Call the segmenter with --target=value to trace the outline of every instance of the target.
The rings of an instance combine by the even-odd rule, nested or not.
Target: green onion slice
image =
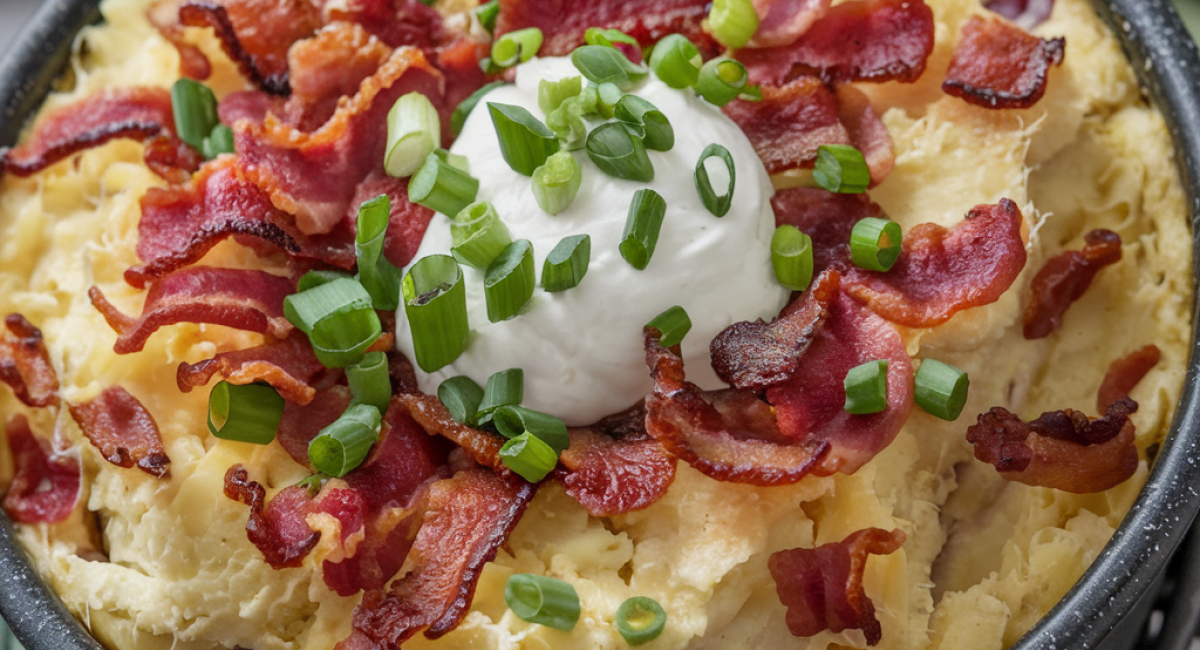
[[[546,162],[534,171],[532,188],[535,199],[542,210],[552,215],[556,215],[567,209],[575,199],[582,182],[582,168],[579,163],[569,151],[559,151],[548,158]]]
[[[363,360],[346,368],[346,374],[352,397],[352,404],[368,404],[378,409],[380,413],[386,412],[387,408],[392,396],[392,388],[386,354],[382,352],[371,352],[364,356]]]
[[[492,421],[498,432],[506,438],[513,439],[525,433],[529,433],[547,444],[558,454],[565,450],[569,445],[568,432],[565,423],[554,416],[523,407],[510,405],[501,407],[494,411]]]
[[[724,106],[744,92],[748,82],[748,74],[745,66],[738,61],[726,58],[715,58],[704,64],[700,70],[695,92],[711,103],[718,106]]]
[[[235,148],[234,135],[232,129],[224,124],[219,124],[212,130],[212,134],[203,140],[201,150],[204,156],[208,159],[212,159],[224,154],[232,154],[236,153]]]
[[[499,11],[499,0],[491,0],[479,6],[474,11],[474,15],[479,21],[481,26],[490,33],[494,32],[495,24]]]
[[[845,396],[844,410],[852,414],[872,414],[884,411],[887,407],[887,378],[888,360],[875,360],[864,363],[849,370],[844,380]]]
[[[864,193],[871,181],[869,169],[861,152],[849,145],[821,145],[818,149],[818,153],[813,176],[819,186],[829,191],[839,193]]]
[[[309,459],[314,468],[323,474],[340,478],[359,466],[367,457],[372,447],[378,439],[381,427],[381,415],[379,410],[373,406],[365,404],[352,405],[334,422],[320,431],[309,445]]]
[[[630,94],[622,96],[614,108],[614,116],[620,121],[639,126],[644,133],[643,142],[647,149],[666,152],[673,148],[675,141],[674,131],[666,116],[651,103],[635,95]]]
[[[926,359],[921,362],[915,376],[915,389],[914,400],[917,405],[930,414],[947,421],[954,421],[959,417],[966,403],[969,387],[969,378],[966,372],[948,364],[932,359]]]
[[[412,178],[408,188],[410,200],[414,202],[449,216],[458,214],[462,209],[475,201],[478,193],[479,181],[463,170],[455,166],[449,157],[444,158],[436,152],[429,154],[422,166]]]
[[[477,413],[484,396],[484,390],[473,380],[466,376],[455,376],[444,381],[438,386],[437,395],[442,404],[446,407],[455,421],[472,427],[477,425]]]
[[[597,94],[596,109],[597,114],[606,119],[614,117],[616,106],[624,95],[623,91],[615,84],[610,82],[601,84],[594,86]],[[637,137],[640,138],[644,137],[644,133],[639,132]]]
[[[850,241],[851,261],[857,266],[869,270],[886,272],[892,268],[902,250],[902,233],[900,225],[893,221],[871,217],[866,217],[857,222],[853,228]]]
[[[666,209],[666,202],[656,191],[647,188],[635,192],[628,214],[622,239],[619,248],[622,257],[638,270],[644,270],[649,263],[656,246]]]
[[[648,183],[654,179],[654,169],[642,140],[633,136],[621,123],[611,122],[602,125],[591,131],[587,138],[585,148],[589,157],[596,166],[607,175],[623,179]]]
[[[262,383],[236,385],[222,380],[210,391],[207,419],[208,429],[213,436],[223,439],[262,445],[269,444],[274,438],[282,417],[285,401],[272,386]]]
[[[412,176],[423,164],[427,156],[441,145],[441,124],[439,114],[428,98],[418,92],[411,92],[399,98],[389,112],[387,119],[388,132],[385,153],[385,169],[390,176],[400,178]]]
[[[559,242],[547,257],[543,266],[541,280],[542,287],[548,292],[558,292],[573,288],[579,284],[587,272],[590,260],[591,248],[590,236],[585,234],[566,237]]]
[[[812,279],[814,263],[812,241],[810,237],[792,225],[784,224],[777,228],[771,240],[771,259],[776,279],[782,285],[793,291],[803,291],[808,287]]]
[[[667,617],[665,611],[657,601],[647,597],[638,596],[627,599],[619,606],[614,619],[614,625],[625,641],[631,646],[644,644],[658,637],[664,630]]]
[[[356,281],[342,278],[332,281],[286,297],[284,301],[284,313],[287,320],[307,335],[317,357],[327,367],[336,368],[358,363],[363,357],[367,348],[382,335],[382,325],[374,309],[370,294]]]
[[[451,130],[456,136],[461,132],[465,122],[483,96],[495,89],[507,84],[501,81],[497,81],[488,83],[473,93],[459,104],[451,115]]]
[[[218,125],[217,102],[214,94],[206,85],[187,78],[181,78],[174,83],[171,92],[171,102],[176,131],[180,139],[197,150],[203,150],[204,142]]]
[[[615,29],[605,29],[593,27],[587,29],[584,36],[585,42],[589,45],[604,46],[620,50],[615,44],[621,43],[632,47],[640,56],[641,52],[640,44],[637,40],[625,33]]]
[[[314,270],[306,273],[301,278],[298,283],[297,292],[303,292],[315,287],[340,279],[348,279],[353,280],[354,278],[347,273],[341,271],[319,270]]]
[[[539,482],[555,468],[558,460],[558,456],[554,449],[544,441],[529,433],[524,433],[506,442],[499,451],[499,456],[502,463],[523,478],[532,483]]]
[[[515,317],[532,296],[536,285],[532,245],[528,240],[520,239],[507,246],[492,262],[485,272],[484,291],[488,317],[491,322],[498,322]]]
[[[656,328],[661,334],[660,343],[665,347],[671,347],[680,344],[693,325],[687,313],[682,307],[677,305],[663,312],[647,323],[646,327]]]
[[[651,55],[649,65],[656,75],[669,86],[676,89],[692,88],[697,84],[703,60],[698,48],[684,36],[679,34],[670,34],[661,39],[655,46]]]
[[[454,258],[444,255],[431,255],[420,260],[412,266],[402,282],[402,293],[406,316],[412,336],[417,364],[426,372],[433,372],[453,362],[465,349],[468,341],[469,327],[467,315],[465,287],[461,270]]]
[[[516,574],[509,577],[505,589],[505,599],[508,606],[519,618],[528,622],[542,625],[563,631],[571,631],[579,619],[581,608],[578,594],[573,586],[561,580],[529,574]]]
[[[526,176],[531,176],[535,170],[543,164],[549,156],[558,151],[560,146],[556,135],[523,107],[489,102],[488,107],[499,141],[502,155],[512,169]]]
[[[742,48],[753,38],[758,29],[759,23],[759,17],[751,0],[714,0],[709,16],[708,25],[714,38],[728,48]]]
[[[486,270],[491,263],[512,241],[511,234],[489,202],[477,202],[469,205],[459,212],[451,221],[452,255],[459,262],[480,270]]]
[[[574,66],[588,79],[596,84],[613,83],[622,91],[629,91],[646,78],[650,71],[644,66],[633,63],[621,52],[614,48],[600,45],[586,45],[575,49],[571,56]]]
[[[733,158],[728,149],[718,143],[712,143],[705,148],[697,162],[694,174],[694,180],[703,204],[711,213],[718,217],[722,217],[726,215],[731,207],[736,181],[736,169]],[[718,158],[724,162],[727,170],[728,182],[724,192],[719,196],[713,187],[706,163],[710,158]]]
[[[514,368],[495,373],[489,377],[483,396],[477,410],[477,422],[482,425],[491,422],[494,412],[501,407],[519,405],[523,399],[523,370],[519,368]]]
[[[583,118],[597,113],[599,94],[596,88],[590,87],[583,89],[579,95],[565,100],[554,110],[548,114],[546,124],[555,134],[561,140],[562,146],[569,150],[575,150],[583,148],[588,131],[586,123]]]
[[[386,194],[362,203],[359,209],[356,225],[356,254],[358,266],[358,280],[370,295],[375,309],[390,311],[395,310],[399,304],[400,283],[402,278],[402,271],[393,265],[382,255],[382,251],[386,232],[389,222],[391,209],[390,199]]]
[[[502,68],[506,68],[529,61],[537,54],[543,42],[543,33],[539,28],[531,27],[506,33],[498,38],[493,44],[491,52],[491,58],[494,64]]]
[[[574,76],[555,81],[545,79],[539,80],[538,99],[539,107],[547,116],[562,105],[562,103],[568,99],[578,96],[583,91],[582,76]]]

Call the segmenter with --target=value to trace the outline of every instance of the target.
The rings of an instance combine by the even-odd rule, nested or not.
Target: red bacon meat
[[[165,451],[160,431],[153,417],[140,401],[119,385],[105,389],[97,398],[87,402],[68,405],[71,415],[87,438],[108,462],[123,468],[136,467],[142,471],[159,478],[165,478],[169,473],[170,460]]]
[[[0,338],[0,380],[12,388],[16,397],[24,404],[34,407],[45,407],[59,404],[59,382],[40,331],[22,315],[14,313],[5,318],[6,333]]]
[[[49,442],[34,436],[25,415],[13,415],[7,422],[5,433],[15,466],[15,474],[2,502],[3,507],[13,522],[30,524],[41,523],[56,523],[64,521],[73,511],[80,492],[81,474],[79,460],[67,454],[52,453]]]
[[[972,16],[963,26],[942,89],[948,94],[956,96],[978,106],[995,109],[1027,108],[1037,103],[1045,93],[1049,68],[1062,63],[1065,50],[1065,40],[1061,38],[1046,40],[1033,36],[1011,23],[995,18]]]

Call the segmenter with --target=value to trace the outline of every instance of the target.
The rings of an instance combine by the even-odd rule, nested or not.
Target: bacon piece
[[[88,439],[108,462],[123,468],[136,467],[145,473],[161,478],[168,477],[170,460],[165,451],[159,429],[153,417],[141,402],[120,386],[113,386],[106,389],[97,397],[89,402],[69,405],[70,414]]]
[[[217,324],[253,332],[268,333],[277,338],[286,338],[293,328],[283,315],[283,299],[295,291],[295,281],[256,270],[239,270],[197,266],[184,269],[151,284],[140,317],[134,318],[121,312],[106,299],[98,286],[90,287],[88,294],[92,303],[118,335],[114,348],[118,355],[141,351],[149,337],[161,327],[184,322]]]
[[[406,393],[395,396],[396,401],[403,406],[420,426],[431,435],[439,435],[449,440],[466,451],[476,463],[492,469],[503,476],[512,472],[500,461],[499,451],[503,443],[502,439],[496,434],[466,426],[454,420],[449,412],[436,396],[417,393]]]
[[[868,528],[852,533],[840,542],[825,544],[812,549],[797,548],[773,553],[768,562],[780,601],[787,607],[786,623],[792,634],[799,637],[812,636],[826,630],[837,634],[847,629],[863,630],[868,645],[878,645],[882,635],[881,625],[875,616],[875,609],[863,586],[863,577],[868,555],[888,555],[899,549],[907,537],[899,528],[890,532],[877,528]]]
[[[382,253],[388,261],[399,268],[406,267],[416,254],[428,225],[434,214],[433,210],[410,201],[408,195],[409,178],[397,179],[388,175],[381,167],[375,170],[359,185],[350,204],[351,214],[347,216],[356,223],[358,208],[362,203],[382,195],[388,196],[391,208]]]
[[[314,354],[306,336],[294,330],[286,339],[247,349],[219,353],[212,358],[193,364],[181,362],[177,371],[177,384],[180,391],[186,393],[209,382],[216,375],[221,375],[225,381],[239,385],[263,381],[275,388],[284,399],[302,406],[310,403],[316,394],[313,383],[327,371]]]
[[[781,87],[766,86],[762,88],[763,99],[758,102],[735,100],[725,106],[722,111],[743,129],[770,174],[798,167],[812,168],[815,162],[818,146],[826,144],[850,144],[849,135],[839,119],[837,96],[828,86],[815,77],[803,76]]]
[[[934,26],[933,13],[923,0],[856,0],[834,6],[790,46],[739,50],[735,56],[747,66],[752,83],[780,86],[800,75],[816,75],[828,82],[837,83],[856,81],[882,82],[887,81],[913,82],[922,74],[934,42]]]
[[[311,38],[295,43],[288,53],[292,95],[280,112],[289,123],[307,131],[318,128],[333,115],[341,98],[354,96],[362,82],[376,72],[391,55],[392,49],[372,36],[362,25],[350,22],[336,22],[321,30]],[[255,122],[263,121],[261,115]]]
[[[354,611],[352,636],[339,644],[338,648],[396,648],[423,628],[427,638],[436,639],[453,630],[467,613],[484,564],[492,560],[515,526],[536,491],[536,487],[516,477],[502,478],[485,469],[468,469],[433,484],[429,498],[429,508],[410,555],[415,569],[392,585],[386,595],[370,592]]]
[[[64,521],[74,509],[80,491],[81,473],[78,458],[65,454],[51,453],[50,443],[33,435],[25,416],[18,414],[8,419],[5,433],[14,463],[15,474],[1,504],[13,522],[30,524],[39,523],[56,523]]]
[[[752,0],[759,19],[759,28],[747,46],[753,48],[788,46],[809,29],[814,23],[828,12],[832,0]]]
[[[1106,266],[1117,263],[1122,257],[1122,243],[1119,234],[1108,230],[1098,229],[1085,234],[1085,247],[1080,251],[1065,251],[1047,261],[1031,282],[1031,298],[1024,311],[1024,337],[1029,340],[1044,338],[1060,328],[1067,308],[1084,294],[1097,274]]]
[[[1009,22],[996,18],[985,19],[979,16],[972,16],[963,26],[942,88],[945,93],[959,97],[974,105],[994,109],[1027,108],[1038,102],[1045,92],[1049,67],[1062,64],[1065,51],[1065,39],[1061,38],[1046,40],[1035,37]]]
[[[676,460],[645,429],[645,406],[640,404],[624,413],[609,417],[593,426],[569,429],[570,447],[561,454],[560,461],[567,470],[559,476],[568,494],[574,498],[594,517],[613,516],[645,508],[662,498],[675,478]]]
[[[199,47],[188,42],[185,36],[185,30],[179,19],[179,10],[186,0],[160,0],[149,7],[146,12],[147,20],[178,50],[182,75],[195,80],[206,80],[211,76],[212,70],[211,62]]]
[[[839,194],[816,188],[790,188],[777,191],[771,200],[777,225],[793,225],[810,236],[813,243],[814,273],[819,274],[828,268],[845,269],[850,256],[849,249],[850,236],[854,225],[863,218],[883,216],[882,208],[871,201],[866,194]]]
[[[311,468],[308,452],[309,444],[322,430],[338,419],[350,404],[351,394],[347,386],[333,385],[316,391],[313,398],[306,404],[290,401],[285,404],[278,432],[277,439],[281,445],[298,464]]]
[[[1097,411],[1104,412],[1113,404],[1123,398],[1127,398],[1136,386],[1161,359],[1161,350],[1155,345],[1151,344],[1143,347],[1123,357],[1112,362],[1098,390],[1097,401]]]
[[[264,558],[271,567],[277,569],[300,566],[304,558],[316,545],[321,535],[311,530],[305,521],[304,515],[310,503],[310,497],[306,488],[295,486],[284,489],[273,498],[269,505],[265,505],[265,490],[262,485],[250,479],[247,469],[240,464],[229,467],[224,480],[224,493],[228,498],[249,506],[250,510],[246,528],[248,539],[263,553]]]
[[[347,0],[341,3],[327,3],[325,10],[326,22],[347,21],[361,25],[381,41],[391,47],[412,46],[424,49],[433,49],[445,39],[445,32],[440,15],[434,8],[416,0]]]
[[[59,403],[59,382],[40,331],[21,314],[13,313],[5,317],[5,324],[8,331],[0,339],[0,380],[12,388],[16,397],[23,403],[32,407],[54,406]]]
[[[177,180],[198,168],[203,159],[192,149],[178,140],[175,134],[170,95],[166,90],[134,87],[108,89],[71,104],[50,111],[36,123],[30,136],[22,144],[10,149],[0,149],[0,169],[20,177],[27,177],[78,152],[96,147],[115,139],[131,139],[151,143],[146,151],[147,161],[155,172],[169,180]]]
[[[707,57],[718,52],[721,48],[703,28],[702,23],[708,16],[710,3],[706,0],[657,0],[649,4],[636,0],[594,0],[586,3],[563,0],[502,0],[495,30],[496,36],[527,27],[538,27],[544,32],[545,39],[539,53],[543,56],[562,56],[570,54],[576,47],[584,44],[584,32],[590,27],[617,29],[635,38],[645,48],[670,33],[680,33],[689,38]]]
[[[1138,404],[1126,396],[1110,404],[1102,418],[1091,419],[1081,412],[1070,409],[1043,413],[1039,418],[1027,423],[1000,406],[978,416],[977,423],[967,430],[967,441],[973,443],[976,459],[993,464],[1004,478],[1030,485],[1054,488],[1077,494],[1100,492],[1122,483],[1136,472],[1139,457],[1134,442],[1135,427],[1129,416],[1137,410]]]
[[[1050,17],[1055,0],[986,0],[984,4],[986,8],[1003,16],[1026,30],[1032,30]]]
[[[895,164],[893,145],[890,135],[866,94],[852,85],[840,84],[836,88],[840,120],[847,132],[850,143],[863,154],[871,175],[871,186],[879,185],[891,172]]]

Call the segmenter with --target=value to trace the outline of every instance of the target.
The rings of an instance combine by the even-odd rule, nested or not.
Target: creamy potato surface
[[[1059,0],[1037,35],[1066,37],[1066,61],[1051,71],[1046,96],[1029,110],[984,110],[942,93],[940,87],[961,24],[984,11],[976,0],[927,0],[936,15],[936,47],[918,83],[861,84],[886,123],[896,148],[896,170],[869,195],[907,230],[926,221],[953,227],[971,207],[1009,197],[1026,217],[1029,260],[1017,283],[996,303],[960,313],[937,329],[901,331],[910,354],[938,358],[970,373],[971,396],[960,420],[947,423],[916,409],[894,442],[856,474],[808,478],[790,487],[764,488],[713,481],[681,462],[670,493],[647,509],[604,520],[592,518],[553,481],[542,488],[496,560],[486,566],[470,613],[456,630],[434,642],[418,634],[405,648],[615,649],[628,647],[611,625],[616,609],[630,595],[652,596],[669,614],[665,633],[644,647],[654,650],[865,647],[860,630],[797,639],[789,633],[766,561],[773,551],[835,542],[864,527],[904,530],[908,540],[898,552],[868,559],[864,582],[884,631],[878,649],[999,649],[1016,641],[1072,586],[1111,536],[1146,480],[1148,457],[1167,430],[1179,397],[1190,343],[1191,239],[1171,143],[1161,116],[1145,102],[1118,45],[1085,0]],[[143,299],[121,276],[137,259],[139,197],[164,182],[142,164],[142,145],[121,140],[84,153],[27,179],[5,178],[0,186],[0,313],[20,312],[42,329],[67,402],[84,401],[117,384],[143,402],[159,424],[172,468],[167,480],[111,465],[89,444],[65,408],[31,410],[0,388],[0,414],[27,413],[36,433],[77,449],[84,469],[84,491],[73,517],[63,524],[21,526],[20,535],[46,579],[97,638],[111,648],[179,650],[229,648],[326,650],[348,635],[357,598],[341,598],[325,586],[313,554],[297,569],[273,570],[246,537],[247,508],[221,494],[227,468],[242,462],[272,494],[308,475],[276,444],[261,446],[214,440],[205,427],[207,388],[180,394],[174,378],[178,364],[257,344],[262,337],[215,326],[184,324],[161,329],[139,354],[116,355],[115,335],[86,297],[95,284],[119,307],[134,314]],[[1111,361],[1153,342],[1163,359],[1134,389],[1140,467],[1133,478],[1107,492],[1083,496],[1009,482],[975,458],[963,435],[977,414],[1001,405],[1027,418],[1068,406],[1094,414],[1097,388]],[[51,96],[46,107],[61,106],[107,87],[134,85],[168,87],[179,77],[177,52],[145,21],[146,0],[104,0],[105,24],[84,30],[69,75],[74,89]],[[1021,316],[1031,278],[1047,259],[1064,250],[1081,248],[1084,234],[1099,227],[1121,234],[1124,259],[1101,272],[1055,334],[1036,342],[1023,339]],[[580,623],[569,633],[524,622],[506,608],[503,593],[507,576],[525,571],[571,581],[583,602]],[[235,69],[213,43],[204,42],[216,68],[210,84],[220,97],[244,86]],[[261,266],[257,256],[229,240],[207,254],[210,265]],[[12,475],[7,445],[0,444],[0,486]]]

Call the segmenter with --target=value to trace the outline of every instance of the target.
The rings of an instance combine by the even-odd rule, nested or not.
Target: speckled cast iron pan
[[[1018,650],[1095,649],[1131,648],[1140,633],[1171,553],[1182,541],[1200,507],[1200,383],[1195,346],[1200,339],[1200,328],[1193,324],[1193,353],[1173,429],[1162,447],[1146,487],[1115,536],[1079,582],[1044,620],[1013,647]],[[1177,160],[1191,207],[1193,234],[1197,229],[1200,206],[1200,54],[1168,0],[1091,0],[1097,11],[1113,28],[1137,70],[1146,95],[1162,110],[1176,146]],[[66,65],[76,32],[99,19],[98,0],[46,0],[0,63],[0,146],[11,146]],[[36,575],[6,516],[0,510],[0,612],[28,650],[101,650],[99,646]],[[1200,260],[1200,240],[1193,238],[1193,259]],[[1187,585],[1186,591],[1200,591],[1200,584]]]

